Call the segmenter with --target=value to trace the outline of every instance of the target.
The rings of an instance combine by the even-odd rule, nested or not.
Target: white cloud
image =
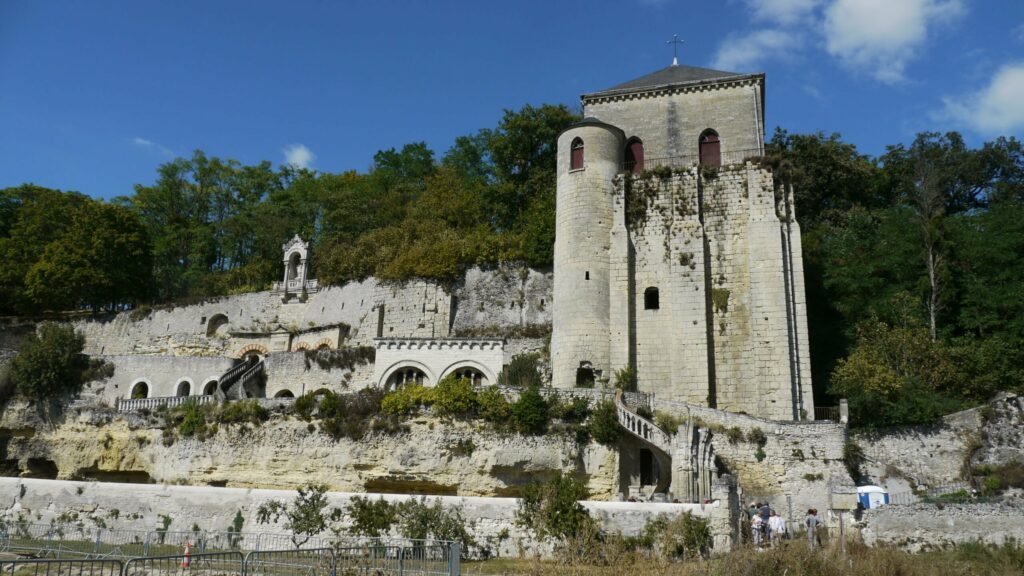
[[[957,98],[944,98],[945,110],[943,115],[971,130],[984,135],[1009,135],[1015,131],[1024,130],[1024,86],[1024,62],[1018,62],[1004,66],[998,70],[990,83],[975,93]]]
[[[302,144],[292,144],[287,146],[282,150],[285,158],[285,164],[304,169],[310,168],[312,163],[316,157],[314,153],[309,148]]]
[[[147,139],[135,136],[131,139],[131,143],[135,146],[139,148],[153,150],[166,157],[173,157],[174,155],[173,151],[157,143]]]
[[[824,0],[744,0],[753,13],[754,19],[773,22],[783,25],[790,25],[808,19]]]
[[[929,28],[936,24],[948,22],[964,13],[963,0],[835,0],[825,9],[824,32],[828,52],[854,68],[865,69],[882,82],[895,83],[903,80],[905,67],[926,40]]]
[[[766,29],[747,34],[730,34],[720,45],[712,64],[713,68],[730,71],[748,71],[762,61],[770,57],[786,57],[790,51],[796,48],[802,43],[794,33],[772,29]]]

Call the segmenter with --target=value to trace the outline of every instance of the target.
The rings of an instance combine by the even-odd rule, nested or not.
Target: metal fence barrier
[[[316,548],[314,549],[297,549],[256,551],[246,554],[244,561],[244,573],[248,576],[334,576],[336,557],[334,551],[329,548]]]
[[[164,556],[132,558],[125,562],[121,576],[165,576],[169,574],[176,574],[186,571],[189,575],[204,576],[242,576],[244,572],[244,556],[239,552],[220,552],[183,555],[185,554]]]
[[[120,576],[162,575],[167,570],[209,571],[218,575],[249,574],[264,576],[338,576],[346,574],[366,574],[430,576],[459,574],[461,547],[459,542],[353,537],[315,537],[306,539],[289,534],[224,532],[220,533],[124,530],[87,528],[75,525],[10,524],[0,526],[0,551],[54,560],[69,561],[119,559],[127,561]],[[62,572],[55,572],[53,576],[67,576]],[[190,555],[184,554],[187,543]]]
[[[123,571],[123,563],[118,560],[82,559],[78,560],[33,559],[23,560],[8,560],[0,559],[0,575],[25,576],[121,576]]]

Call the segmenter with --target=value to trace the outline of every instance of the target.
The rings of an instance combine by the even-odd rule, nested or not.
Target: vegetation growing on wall
[[[90,371],[90,361],[81,353],[85,342],[83,336],[68,324],[44,323],[39,326],[38,331],[28,334],[25,341],[11,363],[9,374],[10,381],[20,394],[35,401],[57,400],[62,396],[75,393],[80,389],[86,372],[92,372],[91,377],[96,375],[98,371],[106,371],[98,365],[94,365]]]

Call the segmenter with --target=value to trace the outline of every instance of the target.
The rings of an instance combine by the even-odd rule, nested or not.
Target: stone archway
[[[257,355],[261,359],[265,358],[268,354],[268,351],[266,347],[260,344],[250,344],[241,349],[238,354],[238,358],[242,359],[248,356]]]
[[[274,394],[274,398],[294,398],[295,396],[291,390],[287,389],[283,389]]]
[[[182,379],[176,386],[175,396],[180,397],[185,397],[190,395],[192,390],[192,383],[187,379]]]
[[[378,383],[385,391],[394,389],[407,384],[414,383],[425,385],[432,385],[437,381],[432,372],[426,365],[415,361],[408,360],[397,362],[388,368],[384,373]]]
[[[496,383],[497,379],[495,374],[485,366],[477,362],[470,360],[464,360],[452,364],[445,368],[439,381],[450,375],[455,374],[457,377],[470,379],[474,386],[481,386]]]
[[[131,399],[142,399],[150,397],[151,391],[148,382],[144,381],[139,381],[134,383],[131,390]]]

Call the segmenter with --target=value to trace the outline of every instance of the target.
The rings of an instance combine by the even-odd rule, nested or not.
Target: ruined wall
[[[715,170],[688,169],[619,177],[615,192],[616,222],[612,232],[613,264],[611,293],[625,302],[628,308],[616,313],[617,302],[612,303],[611,337],[613,362],[618,366],[634,361],[639,389],[667,399],[707,405],[712,390],[718,408],[776,419],[800,419],[802,407],[809,416],[813,406],[808,374],[809,356],[804,331],[802,283],[797,287],[788,271],[795,265],[785,240],[785,223],[777,212],[776,193],[771,172],[748,163]],[[647,291],[658,291],[658,308],[648,307]]]
[[[287,502],[295,499],[294,491],[76,482],[0,478],[0,519],[23,519],[45,524],[62,514],[77,517],[86,527],[94,528],[100,525],[115,525],[123,529],[152,530],[162,525],[161,515],[171,518],[170,531],[189,531],[195,525],[202,530],[221,532],[229,530],[237,513],[242,515],[244,532],[285,532],[280,524],[257,524],[256,512],[261,504],[274,500]],[[519,502],[512,498],[438,497],[444,508],[460,507],[470,530],[477,542],[502,556],[518,556],[520,551],[543,554],[551,551],[549,544],[536,541],[531,534],[514,521]],[[586,501],[582,503],[606,530],[636,536],[649,519],[659,514],[674,516],[689,511],[698,516],[708,516],[717,511],[716,507],[682,504],[649,504]],[[344,507],[354,494],[333,492],[327,494],[328,509]],[[409,500],[409,496],[382,494],[381,498],[394,502]],[[340,519],[341,526],[351,526],[351,520],[347,516]]]
[[[1000,545],[1012,541],[1018,543],[1024,540],[1024,501],[1019,498],[999,503],[944,504],[939,507],[933,504],[918,504],[903,506],[886,506],[865,511],[863,518],[858,524],[865,543],[871,546],[887,545],[898,546],[913,552],[941,548],[952,545],[979,542],[991,545]]]
[[[710,434],[709,442],[718,466],[718,474],[728,473],[736,477],[745,504],[766,500],[791,520],[800,516],[800,512],[812,507],[822,510],[828,507],[828,484],[833,478],[852,484],[842,460],[843,448],[846,441],[846,429],[842,424],[830,422],[798,422],[774,421],[697,406],[655,399],[654,408],[684,421],[673,441],[673,468],[679,469],[673,479],[673,491],[678,494],[677,489],[696,468],[687,465],[691,457],[689,434],[694,434],[693,426],[701,428],[700,432]],[[757,444],[755,428],[764,435],[764,445]]]
[[[965,473],[969,465],[1004,464],[1017,460],[1024,463],[1024,398],[1011,394],[997,396],[987,405],[946,416],[934,424],[890,429],[852,431],[851,437],[863,450],[868,461],[864,467],[866,479],[887,488],[892,492],[906,492],[915,487],[940,486],[966,481]]]

